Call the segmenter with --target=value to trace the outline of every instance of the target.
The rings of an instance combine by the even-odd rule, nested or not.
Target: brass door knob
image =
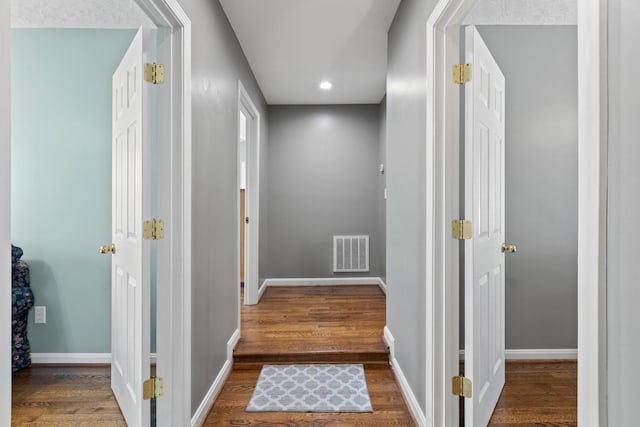
[[[501,246],[501,251],[504,253],[508,252],[509,253],[516,253],[517,249],[515,245],[508,245],[505,243],[504,242]]]
[[[105,254],[110,253],[114,254],[116,253],[116,249],[115,244],[112,243],[111,245],[105,245],[100,247],[99,249],[99,253],[101,254]]]

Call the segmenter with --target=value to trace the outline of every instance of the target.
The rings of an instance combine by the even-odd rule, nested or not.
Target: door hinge
[[[151,220],[144,221],[143,228],[143,238],[146,240],[159,240],[164,238],[164,221],[159,219],[153,219]]]
[[[472,398],[472,383],[469,379],[462,376],[453,376],[452,379],[452,391],[453,395],[468,398]]]
[[[164,395],[164,382],[163,378],[159,377],[152,377],[143,383],[143,400],[155,399]]]
[[[453,82],[456,84],[463,84],[471,81],[472,77],[472,65],[467,63],[468,64],[455,64],[453,67]]]
[[[155,84],[160,84],[164,82],[164,65],[155,63],[144,63],[144,80],[150,83]]]
[[[467,240],[472,238],[472,222],[465,220],[452,220],[452,238],[458,240]]]

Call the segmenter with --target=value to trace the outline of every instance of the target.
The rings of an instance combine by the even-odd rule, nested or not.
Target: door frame
[[[11,133],[10,129],[11,119],[10,78],[11,73],[10,60],[10,2],[0,2],[0,92],[7,95],[0,97],[0,206],[4,207],[0,211],[0,343],[5,343],[0,346],[0,393],[3,397],[0,401],[0,425],[11,425],[11,396],[12,379],[11,356],[11,318],[12,314],[11,291],[10,243],[10,205],[11,201],[10,192],[11,161],[10,150]]]
[[[165,240],[158,247],[158,267],[162,270],[158,277],[158,312],[167,314],[158,317],[157,329],[162,331],[157,340],[158,374],[164,377],[166,386],[164,400],[167,404],[158,406],[158,419],[161,424],[183,426],[191,425],[191,189],[191,22],[176,0],[134,0],[158,28],[158,60],[167,65],[164,84],[171,90],[158,92],[159,122],[165,127],[158,134],[159,151],[158,156],[158,185],[168,190],[159,192],[158,211],[165,224]],[[0,131],[4,137],[0,139],[0,148],[5,155],[0,156],[1,167],[0,194],[4,203],[0,217],[0,253],[7,255],[10,237],[9,213],[10,209],[10,90],[10,2],[4,2],[0,8],[3,19],[0,23],[0,86],[7,95],[0,100]],[[1,321],[0,338],[5,338],[0,363],[9,360],[11,351],[10,340],[10,326],[11,300],[8,296],[0,307]],[[11,397],[11,363],[2,363],[0,374],[0,385],[3,395]],[[10,425],[11,417],[11,398],[0,401],[0,424]],[[10,291],[10,281],[7,273],[0,278],[0,288],[4,294]],[[0,266],[0,271],[5,272],[9,268],[7,256]]]
[[[245,225],[244,289],[244,304],[249,305],[257,304],[260,298],[259,275],[259,218],[260,148],[260,113],[251,99],[249,94],[240,80],[238,80],[236,122],[236,144],[239,145],[240,141],[239,127],[240,123],[240,109],[247,112],[246,159],[245,216],[249,218],[249,223]],[[237,254],[237,272],[238,278],[236,282],[239,287],[240,279],[240,256],[238,247]],[[238,189],[237,194],[237,211],[236,218],[239,218],[240,208],[240,194]],[[240,238],[240,224],[238,224],[238,236],[236,240],[239,244]],[[238,329],[240,327],[240,309],[239,311]],[[235,188],[240,189],[239,181]],[[239,160],[236,165],[239,169]]]
[[[160,425],[191,425],[191,187],[191,22],[176,0],[134,0],[158,28],[158,62],[165,64],[165,80],[163,85],[170,90],[158,90],[158,171],[157,186],[164,190],[157,193],[157,215],[165,221],[165,238],[157,244],[157,313],[162,314],[157,316],[157,375],[165,380],[165,394],[157,403],[157,419]]]
[[[427,355],[425,412],[433,415],[433,426],[458,425],[458,398],[451,394],[450,378],[458,373],[459,313],[459,260],[458,243],[449,237],[450,221],[459,215],[459,125],[460,116],[458,88],[450,84],[451,66],[460,61],[460,25],[477,0],[439,0],[427,22],[427,108],[426,171],[427,205],[426,260],[426,335]],[[607,31],[606,0],[583,0],[578,5],[579,168],[578,265],[578,418],[580,425],[595,426],[606,422],[606,265],[607,120],[606,83]]]

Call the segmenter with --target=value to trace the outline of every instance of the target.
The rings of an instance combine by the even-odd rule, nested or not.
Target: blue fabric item
[[[31,357],[30,344],[27,336],[28,316],[29,310],[34,304],[34,295],[30,287],[30,277],[28,265],[23,261],[17,261],[13,267],[12,272],[12,368],[13,372],[21,369],[31,364]]]
[[[23,250],[19,247],[15,246],[12,243],[11,247],[12,265],[13,266],[19,261],[23,254]]]
[[[12,288],[26,287],[30,287],[30,277],[29,268],[27,264],[23,261],[19,261],[13,266],[12,273]]]

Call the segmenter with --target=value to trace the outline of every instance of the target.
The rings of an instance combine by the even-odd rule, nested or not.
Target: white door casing
[[[505,165],[505,78],[475,27],[466,27],[465,63],[472,64],[472,79],[465,86],[465,216],[472,219],[473,227],[472,239],[465,241],[465,376],[473,382],[473,397],[465,400],[465,425],[478,427],[487,425],[503,388],[505,379],[505,278],[504,273],[505,257],[501,250],[505,235],[504,169]]]
[[[143,220],[149,212],[149,169],[147,164],[149,157],[149,131],[144,127],[149,121],[143,121],[145,104],[143,85],[143,30],[139,29],[113,76],[112,85],[112,241],[115,246],[115,252],[112,256],[112,352],[111,381],[112,389],[127,423],[130,427],[150,425],[149,401],[142,400],[143,381],[150,377],[150,284],[149,243],[143,239]]]

